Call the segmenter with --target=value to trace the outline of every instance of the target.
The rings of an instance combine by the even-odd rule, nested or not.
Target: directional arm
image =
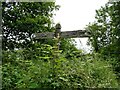
[[[81,37],[79,38],[83,37],[82,38],[86,37],[90,37],[89,33],[85,30],[78,30],[76,31],[71,31],[61,32],[61,38],[78,38]]]
[[[58,33],[57,29],[55,33],[54,32],[50,32],[38,33],[34,33],[36,39],[45,39],[57,37],[60,35],[60,38],[79,38],[90,37],[90,33],[88,31],[84,30],[70,31],[60,32]],[[58,34],[59,34],[59,35],[58,36]]]

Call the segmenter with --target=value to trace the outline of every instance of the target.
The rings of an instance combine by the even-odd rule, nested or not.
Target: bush
[[[106,88],[117,87],[118,85],[116,80],[116,76],[111,69],[108,63],[101,61],[95,60],[91,61],[87,60],[89,61],[79,61],[81,60],[73,61],[75,60],[71,61],[73,62],[69,61],[66,64],[65,62],[62,68],[61,68],[62,73],[60,75],[60,72],[59,72],[57,80],[58,82],[61,81],[62,81],[62,86],[60,87],[70,87],[75,88],[86,87],[92,88],[90,87],[95,88],[104,88],[102,87]]]
[[[15,55],[20,56],[16,54],[18,53],[12,53],[9,57],[11,56],[11,60],[14,55],[14,62],[7,62],[3,64],[2,68],[3,72],[2,71],[3,79],[3,87],[4,89],[17,88],[79,88],[83,87],[90,88],[114,88],[118,87],[118,82],[117,84],[116,76],[113,71],[110,64],[109,63],[105,61],[101,61],[100,58],[95,58],[83,60],[79,58],[79,59],[74,58],[76,59],[69,60],[61,56],[60,58],[55,60],[53,65],[53,60],[47,60],[47,62],[43,62],[45,61],[39,59],[39,58],[36,60],[24,60],[21,58],[15,57]]]

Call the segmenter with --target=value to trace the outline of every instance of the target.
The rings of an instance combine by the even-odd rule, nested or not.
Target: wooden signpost
[[[57,47],[55,50],[55,51],[59,51],[59,47],[60,43],[59,45],[60,38],[79,38],[90,37],[90,33],[85,30],[68,31],[62,32],[61,31],[61,26],[58,22],[58,25],[57,23],[55,29],[56,27],[56,31],[54,32],[50,32],[38,33],[34,33],[34,38],[37,39],[54,39],[55,41],[55,45],[54,43],[55,46],[54,47],[58,46]]]
[[[71,31],[59,32],[60,38],[79,38],[90,37],[89,33],[85,30],[78,30],[74,31]],[[45,32],[43,33],[34,33],[35,40],[36,39],[45,39],[52,38],[50,39],[54,38],[58,38],[56,37],[54,32]]]
[[[55,67],[56,63],[55,60],[59,58],[59,47],[60,43],[59,45],[60,38],[79,38],[90,37],[89,31],[88,33],[86,30],[82,30],[70,31],[61,32],[61,26],[62,25],[58,24],[56,26],[56,31],[54,32],[50,32],[38,33],[34,33],[34,38],[37,39],[54,39],[55,43],[53,47],[55,48],[53,48],[54,50],[54,56],[52,61],[53,67],[53,73],[55,77]]]
[[[54,39],[56,44],[54,45],[58,45],[58,48],[57,48],[59,51],[59,44],[60,38],[79,38],[90,37],[90,33],[85,30],[82,30],[70,31],[61,32],[61,26],[58,22],[58,25],[57,23],[55,29],[56,27],[56,31],[54,32],[50,32],[38,33],[34,33],[34,38],[37,39]]]
[[[90,33],[85,30],[68,31],[62,32],[61,31],[61,26],[59,23],[55,25],[57,26],[55,27],[56,31],[54,32],[50,32],[38,33],[34,33],[34,38],[37,39],[54,39],[55,41],[55,45],[54,43],[55,46],[53,47],[57,47],[56,46],[58,47],[54,50],[57,51],[59,50],[59,47],[60,43],[59,45],[60,38],[79,38],[90,37]]]

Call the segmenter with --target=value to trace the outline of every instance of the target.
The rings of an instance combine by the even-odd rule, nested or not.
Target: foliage
[[[102,59],[95,56],[88,59],[87,57],[84,61],[82,58],[77,59],[75,58],[69,60],[63,57],[65,56],[60,55],[59,59],[55,59],[54,58],[55,64],[53,63],[53,59],[48,59],[47,62],[45,62],[39,58],[31,60],[23,60],[22,55],[22,51],[14,51],[16,52],[11,52],[11,54],[6,54],[6,58],[3,58],[11,61],[9,61],[4,63],[2,67],[3,83],[3,87],[4,89],[17,88],[80,88],[84,87],[89,88],[109,88],[114,87],[114,88],[118,87],[118,82],[117,84],[116,76],[113,71],[110,64],[105,61],[101,61],[100,59]]]
[[[32,38],[32,34],[34,33],[50,31],[54,31],[53,22],[52,17],[54,13],[52,12],[59,9],[59,6],[54,4],[56,3],[54,2],[31,2],[33,3],[27,2],[3,2],[2,5],[3,9],[2,7],[2,25],[3,33],[2,31],[3,37],[3,48],[4,50],[8,50],[8,49],[12,50],[16,48],[21,48],[30,47],[31,43],[36,40],[33,40]],[[43,42],[43,40],[40,41]]]
[[[92,46],[93,47],[95,52],[99,52],[100,53],[105,57],[111,56],[110,57],[115,59],[116,64],[114,63],[115,66],[113,67],[116,67],[116,72],[120,73],[120,68],[119,70],[120,66],[119,64],[120,62],[120,45],[119,47],[120,43],[120,8],[119,10],[120,6],[120,2],[115,2],[117,3],[113,3],[111,4],[107,3],[104,7],[102,7],[98,10],[96,10],[96,17],[95,17],[96,19],[94,23],[89,24],[87,28],[91,33],[91,37],[89,38],[89,42]]]
[[[109,49],[110,53],[112,52],[116,54],[117,54],[117,51],[118,53],[120,49],[119,48],[119,38],[120,34],[119,30],[120,31],[118,26],[119,26],[120,23],[119,22],[120,18],[119,20],[120,16],[119,18],[120,15],[119,14],[120,11],[117,9],[120,7],[120,3],[119,5],[120,2],[117,3],[113,3],[115,4],[109,5],[108,3],[104,6],[106,7],[102,7],[98,10],[96,10],[96,20],[93,24],[89,24],[88,27],[88,31],[89,29],[92,35],[90,39],[91,43],[91,44],[94,48],[96,52],[100,51],[102,49],[107,49],[105,48]]]
[[[46,57],[50,58],[51,57],[52,59],[52,49],[53,49],[51,45],[46,44],[34,43],[33,46],[33,48],[28,48],[23,50],[23,54],[26,54],[24,56],[24,60],[30,59],[29,60],[40,58],[42,59],[43,57],[43,60],[45,56]]]
[[[81,87],[90,88],[118,88],[117,76],[113,70],[119,70],[117,60],[120,60],[116,56],[120,54],[111,54],[112,50],[113,51],[119,52],[119,31],[115,27],[118,23],[112,22],[117,20],[116,16],[111,16],[114,14],[119,14],[111,11],[114,9],[117,11],[119,5],[113,4],[115,5],[109,6],[109,5],[97,11],[97,20],[99,21],[88,26],[89,29],[92,35],[90,39],[91,43],[93,46],[96,52],[101,52],[99,53],[87,54],[83,54],[81,50],[77,50],[72,43],[73,41],[70,39],[62,39],[60,43],[60,50],[57,49],[56,41],[51,39],[45,40],[35,40],[31,38],[33,33],[38,32],[54,31],[53,23],[52,21],[53,11],[58,8],[54,2],[44,3],[46,2],[34,3],[15,3],[9,2],[7,3],[2,3],[3,7],[3,27],[2,25],[3,31],[3,54],[2,59],[3,57],[2,73],[3,89],[20,88],[56,88],[54,89],[61,88],[83,88]],[[107,24],[106,18],[110,15],[111,19]],[[107,33],[108,31],[110,29],[111,30],[110,34]],[[13,49],[18,48],[18,51]],[[116,48],[113,48],[115,44]],[[112,55],[109,58],[108,55]],[[109,29],[106,27],[110,27]]]
[[[45,48],[42,44],[46,44],[52,46],[54,46],[54,40],[49,39],[45,40],[36,40],[32,38],[33,33],[37,33],[49,31],[49,32],[53,32],[55,30],[54,25],[52,18],[54,14],[54,11],[59,9],[60,6],[59,5],[55,5],[55,2],[31,2],[33,3],[25,2],[4,2],[2,4],[2,12],[3,16],[2,19],[3,20],[2,25],[3,33],[2,31],[3,36],[2,49],[5,50],[12,50],[16,49],[16,48],[20,50],[24,48],[24,52],[23,52],[25,56],[24,55],[24,60],[29,59],[35,58],[38,56],[44,57],[46,55],[50,56],[51,55],[50,51],[49,53],[47,53],[48,51],[43,55],[42,49]],[[70,39],[61,39],[60,45],[60,49],[64,51],[62,52],[69,52],[66,54],[66,58],[73,50],[77,50],[73,44],[71,42],[73,41]],[[46,51],[47,50],[48,47],[46,47]]]

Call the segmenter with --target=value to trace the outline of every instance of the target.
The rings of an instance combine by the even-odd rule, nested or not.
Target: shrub
[[[12,88],[79,88],[83,87],[90,88],[113,88],[118,87],[118,82],[117,84],[116,76],[113,71],[110,64],[106,61],[101,61],[98,57],[90,59],[86,58],[86,60],[74,58],[71,61],[63,57],[65,56],[60,55],[61,57],[55,60],[53,65],[52,59],[52,61],[48,60],[45,63],[44,61],[39,59],[39,58],[36,60],[21,60],[23,59],[19,57],[21,56],[16,54],[19,54],[20,53],[10,53],[12,54],[8,56],[10,57],[14,57],[14,63],[12,59],[12,61],[4,63],[2,67],[3,73],[2,71],[3,79],[3,88],[7,89]],[[18,57],[16,56],[20,56]]]
[[[84,87],[95,88],[106,88],[117,87],[118,85],[117,81],[116,80],[116,76],[110,67],[110,65],[106,62],[101,61],[97,60],[91,60],[93,61],[86,60],[88,61],[72,60],[74,61],[69,61],[65,62],[61,68],[59,69],[63,72],[59,73],[61,72],[58,72],[57,80],[59,84],[61,81],[61,87],[65,87],[78,88]]]

